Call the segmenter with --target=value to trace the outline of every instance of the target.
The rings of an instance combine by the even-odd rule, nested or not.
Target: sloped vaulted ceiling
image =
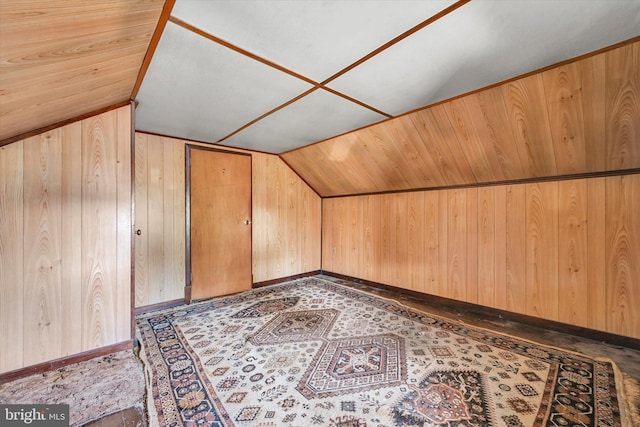
[[[416,109],[490,85],[633,38],[640,34],[640,1],[636,0],[459,0],[359,0],[327,1],[177,0],[137,97],[136,126],[139,130],[278,154],[394,117]]]
[[[638,145],[640,0],[304,0],[117,0],[109,1],[55,0],[4,0],[0,2],[0,145],[24,133],[133,99],[137,104],[135,122],[137,130],[281,155],[321,196],[328,196],[494,182],[639,167]],[[564,61],[620,43],[620,47],[570,63]],[[518,77],[563,62],[563,67]]]
[[[483,184],[548,177],[571,176],[608,171],[631,171],[640,167],[640,40],[611,50],[434,105],[414,112],[281,155],[321,196],[331,196]]]
[[[161,14],[164,0],[118,0],[102,1],[60,0],[41,1],[33,0],[1,0],[0,5],[0,141],[121,103],[129,101],[152,36]]]

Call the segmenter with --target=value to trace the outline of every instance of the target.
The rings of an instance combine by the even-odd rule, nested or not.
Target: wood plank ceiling
[[[318,143],[282,154],[282,158],[295,170],[323,197],[492,183],[545,177],[572,176],[596,172],[640,169],[640,40],[608,51],[450,100],[377,124]]]
[[[164,0],[123,0],[101,1],[58,0],[50,1],[1,0],[0,5],[0,141],[28,132],[129,101],[152,36],[160,17]]]

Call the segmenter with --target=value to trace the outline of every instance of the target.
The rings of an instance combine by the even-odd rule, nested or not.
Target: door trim
[[[190,195],[191,185],[191,151],[196,150],[211,151],[246,156],[252,159],[252,154],[241,152],[208,147],[204,147],[199,145],[185,144],[185,303],[190,304],[192,299],[191,294],[192,273],[191,266],[191,203]],[[250,241],[250,264],[251,270],[253,269],[252,251],[253,237],[253,231]],[[253,204],[252,197],[253,193],[251,188],[249,197],[250,199],[250,219],[252,222],[252,216]],[[253,169],[251,166],[250,171],[250,180],[252,189],[252,179]],[[253,272],[251,271],[251,276],[253,279]]]

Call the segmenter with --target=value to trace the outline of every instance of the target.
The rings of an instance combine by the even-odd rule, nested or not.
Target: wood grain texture
[[[483,187],[478,190],[478,200],[476,209],[478,226],[477,230],[478,260],[477,268],[478,276],[478,303],[485,306],[492,307],[497,307],[496,300],[496,287],[495,254],[496,242],[495,191],[495,187]]]
[[[605,53],[606,69],[606,84],[605,88],[606,154],[607,168],[616,169],[624,169],[633,167],[640,162],[640,105],[640,42]]]
[[[468,164],[465,160],[458,142],[453,133],[442,107],[437,106],[432,109],[421,110],[409,116],[414,125],[416,131],[422,140],[423,148],[428,153],[440,174],[444,179],[445,185],[453,185],[476,181]]]
[[[439,250],[441,238],[440,233],[440,205],[438,192],[424,192],[424,218],[423,220],[425,248],[424,268],[425,280],[422,292],[433,294],[438,294],[438,284],[440,281],[440,252]],[[442,241],[444,245],[446,236],[442,236]]]
[[[136,236],[136,307],[159,303],[184,297],[185,280],[185,195],[184,140],[136,132],[136,164],[135,168],[136,216],[136,229],[141,229],[141,236]],[[252,153],[252,265],[253,281],[258,282],[320,270],[321,247],[320,241],[321,201],[317,194],[306,184],[277,156],[260,153]],[[158,182],[162,181],[162,189],[158,189],[155,196],[149,190],[149,150],[161,150],[163,156],[156,156],[162,163],[155,178]],[[151,253],[145,251],[149,244],[149,238],[162,241],[162,250],[155,253],[156,257],[163,255],[161,259],[150,260]],[[162,227],[148,227],[148,216],[159,216],[163,219],[155,219]],[[166,274],[148,271],[154,265],[162,265]],[[161,282],[149,281],[149,274],[155,275]],[[149,203],[157,205],[157,209],[149,210]],[[151,237],[155,233],[162,236]],[[244,150],[230,150],[240,152]]]
[[[607,329],[619,331],[620,335],[635,336],[640,335],[640,296],[638,290],[640,286],[640,224],[638,220],[638,214],[640,207],[640,175],[630,175],[629,176],[611,177],[606,177],[606,303]]]
[[[163,138],[163,144],[170,145],[173,149],[173,163],[171,166],[173,170],[173,181],[171,186],[173,193],[173,203],[171,207],[173,210],[173,235],[165,240],[170,240],[173,247],[173,255],[171,259],[167,261],[172,263],[172,268],[173,276],[166,279],[170,281],[171,294],[177,299],[184,297],[184,288],[186,284],[186,246],[185,237],[186,223],[185,172],[185,150],[183,144],[176,144],[174,140],[170,138]]]
[[[41,135],[27,139],[24,143],[24,237],[25,264],[24,275],[24,311],[25,319],[32,319],[24,324],[24,347],[29,350],[24,353],[24,363],[28,365],[55,358],[62,352],[62,314],[60,309],[62,296],[61,257],[61,238],[60,233],[62,217],[61,191],[62,181],[62,130],[58,129]]]
[[[558,320],[558,276],[557,272],[558,266],[558,183],[554,182],[544,183],[526,184],[526,314],[551,320]]]
[[[587,306],[588,316],[586,326],[598,330],[607,331],[607,322],[606,285],[607,281],[606,274],[607,257],[606,242],[606,178],[596,178],[587,180],[587,251],[588,258],[587,265]]]
[[[452,131],[456,136],[461,146],[465,148],[464,153],[464,157],[471,167],[476,182],[483,182],[500,181],[506,180],[495,152],[483,144],[483,137],[488,136],[477,133],[477,128],[487,130],[480,125],[476,127],[473,120],[472,111],[473,113],[482,115],[482,109],[477,103],[479,97],[469,97],[468,99],[462,98],[457,99],[444,103],[443,107],[452,126]],[[471,108],[466,107],[468,103]]]
[[[534,75],[502,86],[509,116],[509,122],[512,128],[515,142],[522,163],[529,177],[552,176],[557,173],[548,117],[546,109],[544,89],[540,75]]]
[[[393,283],[395,277],[396,259],[395,249],[396,251],[395,216],[396,210],[395,205],[398,194],[384,194],[380,196],[380,238],[379,245],[380,275],[382,283],[389,284]]]
[[[136,308],[184,297],[185,277],[185,187],[184,144],[176,143],[173,139],[138,133],[136,137],[136,165],[135,169],[136,215],[136,228],[142,233],[136,236]]]
[[[116,157],[117,118],[113,114],[105,113],[83,121],[82,126],[82,149],[83,153],[82,174],[82,223],[83,227],[82,250],[82,314],[85,325],[83,329],[83,351],[101,347],[116,340],[117,290],[116,282],[117,252],[117,242],[115,233],[117,229],[116,208],[117,204]]]
[[[465,190],[467,203],[466,210],[467,216],[466,220],[467,238],[467,248],[466,261],[467,265],[466,290],[466,302],[478,304],[478,295],[480,291],[479,286],[479,274],[478,269],[479,252],[478,217],[477,213],[479,196],[479,191],[475,188],[469,188]]]
[[[586,180],[559,181],[559,232],[558,241],[559,245],[558,256],[558,300],[561,301],[558,320],[562,322],[577,325],[586,325],[588,317],[588,273],[587,266],[588,258],[588,214],[587,209],[588,203],[587,184]]]
[[[61,300],[62,326],[62,356],[68,356],[82,352],[82,330],[83,324],[82,311],[77,308],[82,307],[82,235],[81,231],[82,223],[82,168],[77,166],[82,164],[82,125],[80,121],[66,126],[62,130],[62,202],[63,212],[61,228],[62,244],[62,272],[63,294]],[[128,247],[124,253],[130,254]]]
[[[575,62],[543,72],[542,77],[546,98],[550,130],[558,175],[574,174],[589,170],[587,166],[587,155],[584,132],[582,105],[581,66]]]
[[[449,108],[449,113],[452,123],[461,122],[460,126],[464,126],[465,138],[460,139],[465,150],[467,159],[474,171],[477,182],[488,182],[522,178],[526,175],[522,166],[516,147],[512,142],[514,138],[511,126],[507,125],[507,111],[503,92],[500,87],[495,87],[445,103],[445,108]],[[468,139],[469,143],[464,143],[464,139]],[[466,111],[467,117],[463,117]],[[488,170],[479,169],[483,167]]]
[[[640,186],[640,174],[624,176],[483,187],[331,198],[323,199],[322,221],[323,270],[410,290],[479,304],[513,312],[631,337],[638,337],[638,317],[630,307],[638,307],[640,294],[639,276],[640,254],[637,217]]]
[[[586,171],[601,171],[606,170],[606,143],[605,90],[607,77],[605,55],[597,55],[582,60],[577,64],[580,69],[581,82],[582,120],[584,143],[586,154]]]
[[[134,290],[135,306],[138,307],[152,304],[153,299],[149,299],[149,293],[154,289],[150,289],[148,260],[149,256],[148,242],[149,242],[147,235],[150,231],[148,224],[148,187],[147,183],[148,175],[148,140],[149,136],[145,134],[136,133],[135,142],[135,157],[134,180],[135,204],[135,230],[140,230],[140,234],[135,234],[135,285]]]
[[[408,285],[410,290],[421,290],[425,277],[423,260],[425,248],[424,217],[424,192],[412,192],[406,194],[407,204],[407,211],[406,220],[402,223],[406,230],[406,234],[407,263],[406,268],[408,276]],[[366,205],[363,213],[370,211],[371,207]],[[369,228],[366,232],[370,235],[373,231]],[[372,200],[372,196],[367,196],[368,200]],[[363,220],[366,220],[366,215]]]
[[[1,305],[0,320],[5,325],[15,325],[3,335],[0,371],[4,372],[71,356],[89,350],[116,344],[120,338],[130,339],[131,325],[130,287],[131,177],[126,169],[130,167],[130,107],[127,106],[26,139],[0,148],[0,280]]]
[[[281,154],[282,158],[323,197],[365,194],[404,190],[417,190],[554,176],[639,168],[640,98],[640,43],[636,40],[622,46],[492,87],[431,106],[330,139]]]
[[[467,297],[466,293],[467,263],[467,231],[466,226],[467,212],[466,189],[447,190],[448,199],[447,226],[447,273],[446,290],[442,292],[443,296],[457,300],[466,301]]]
[[[23,177],[24,163],[23,158],[24,140],[10,145],[0,147],[0,324],[5,325],[16,325],[16,327],[6,327],[0,335],[0,366],[0,372],[10,371],[23,367],[24,347],[24,334],[21,326],[24,315],[24,213],[23,197],[24,190]]]
[[[163,0],[143,1],[131,1],[125,0],[84,2],[7,0],[0,3],[2,49],[0,55],[3,66],[3,90],[0,94],[0,140],[49,125],[128,100],[155,27],[162,11]]]
[[[166,195],[164,189],[164,172],[165,168],[163,144],[161,139],[149,139],[147,149],[147,198],[147,230],[145,230],[147,237],[148,252],[147,256],[148,264],[148,280],[155,285],[147,289],[149,293],[149,304],[176,298],[176,296],[166,295],[166,278],[165,271],[166,263],[170,258],[165,258],[165,239],[166,235],[164,227],[165,216],[171,214],[164,211],[165,206],[164,199]]]
[[[496,222],[504,224],[505,241],[504,256],[505,270],[500,272],[504,277],[506,292],[506,310],[522,313],[526,313],[526,303],[527,299],[526,286],[527,261],[526,252],[527,245],[526,210],[526,185],[513,185],[505,187],[505,207],[500,206],[500,214],[496,218]]]
[[[250,289],[252,284],[251,239],[251,156],[238,153],[194,148],[190,146],[188,154],[190,167],[187,172],[190,177],[189,185],[190,221],[190,253],[191,291],[191,298],[196,300],[235,293]]]
[[[377,205],[374,198],[370,196],[361,196],[359,199],[362,205],[363,215],[361,219],[362,237],[362,245],[360,249],[362,250],[362,263],[361,274],[365,277],[375,277],[375,270],[377,263],[376,256],[376,250],[375,239],[377,235],[377,231],[375,227],[377,212]],[[369,215],[364,215],[364,212],[369,212]]]
[[[319,196],[305,183],[277,156],[253,152],[252,157],[253,192],[252,199],[253,231],[253,281],[258,282],[318,270],[320,266],[321,248],[320,238],[321,216],[321,202]],[[274,250],[279,242],[283,242],[288,246],[283,252],[289,254],[288,262],[281,264],[280,270],[274,270],[275,260],[278,255]],[[281,199],[272,197],[276,188],[282,197]],[[287,207],[285,216],[280,212],[279,206]]]
[[[132,225],[133,221],[132,214],[132,161],[132,151],[133,147],[132,134],[132,105],[118,109],[115,113],[117,120],[116,139],[116,189],[117,193],[116,210],[116,245],[117,249],[116,262],[116,309],[115,326],[116,342],[123,342],[134,338],[131,319],[133,306],[132,295],[132,257],[131,253],[132,245]]]

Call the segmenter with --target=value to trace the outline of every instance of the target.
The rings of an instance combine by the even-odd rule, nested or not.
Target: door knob
[[[245,220],[244,223],[245,225],[249,225],[253,222],[249,220]]]
[[[141,230],[139,229],[137,230],[136,230],[135,234],[139,236],[140,234],[141,236]]]

